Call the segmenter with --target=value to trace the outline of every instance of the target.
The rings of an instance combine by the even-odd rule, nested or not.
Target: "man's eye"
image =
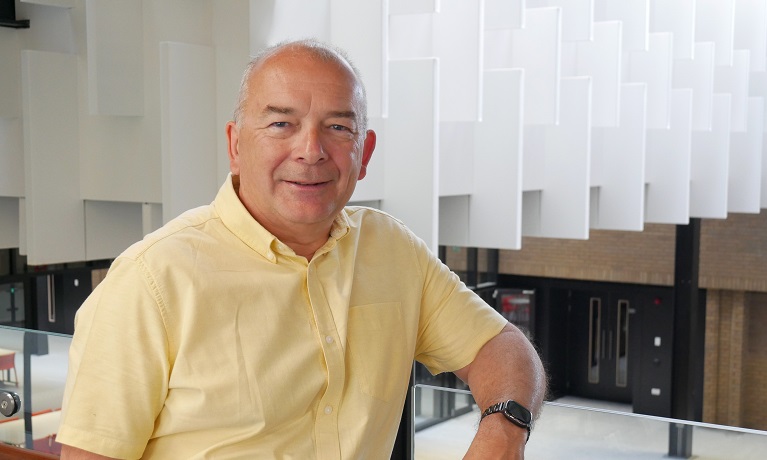
[[[271,124],[271,126],[279,128],[283,128],[288,126],[290,124],[287,122],[275,122]]]
[[[345,126],[337,124],[334,124],[330,126],[331,129],[339,131],[347,131],[351,132],[351,129]]]

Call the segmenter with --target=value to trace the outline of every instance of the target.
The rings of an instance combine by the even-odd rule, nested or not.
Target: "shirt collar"
[[[251,215],[240,200],[237,191],[239,184],[239,177],[230,173],[221,187],[214,201],[213,205],[225,226],[244,243],[270,261],[276,263],[278,254],[289,255],[295,254],[289,248],[268,231],[255,219]],[[318,253],[333,247],[335,243],[349,233],[350,225],[346,210],[343,209],[332,223],[329,240]]]

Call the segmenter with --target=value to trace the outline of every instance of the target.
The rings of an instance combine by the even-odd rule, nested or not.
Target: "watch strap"
[[[527,430],[527,436],[526,443],[529,439],[532,428],[532,413],[525,407],[513,400],[507,400],[490,406],[482,413],[480,421],[489,415],[500,412],[504,415],[506,419],[518,426]],[[512,406],[516,409],[525,412],[524,419],[517,416],[509,410]]]

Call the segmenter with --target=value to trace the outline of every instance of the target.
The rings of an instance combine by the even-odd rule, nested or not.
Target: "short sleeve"
[[[507,324],[507,320],[463,284],[456,275],[427,249],[423,243],[417,240],[416,247],[424,281],[416,355],[416,360],[422,363],[434,374],[461,369],[471,363],[484,344],[497,335]]]
[[[160,295],[147,270],[139,261],[127,258],[118,258],[113,264],[108,275],[89,297],[76,314],[75,331],[69,354],[69,366],[63,405],[61,426],[57,438],[59,442],[106,456],[122,458],[140,458],[153,431],[155,420],[163,405],[170,369],[168,340],[161,312]]]

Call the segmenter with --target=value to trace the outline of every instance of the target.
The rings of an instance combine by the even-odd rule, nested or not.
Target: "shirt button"
[[[324,410],[324,413],[328,415],[330,415],[332,413],[333,409],[331,406],[326,406]]]
[[[329,344],[333,343],[334,340],[333,339],[331,336],[326,336],[325,339],[325,341]]]

